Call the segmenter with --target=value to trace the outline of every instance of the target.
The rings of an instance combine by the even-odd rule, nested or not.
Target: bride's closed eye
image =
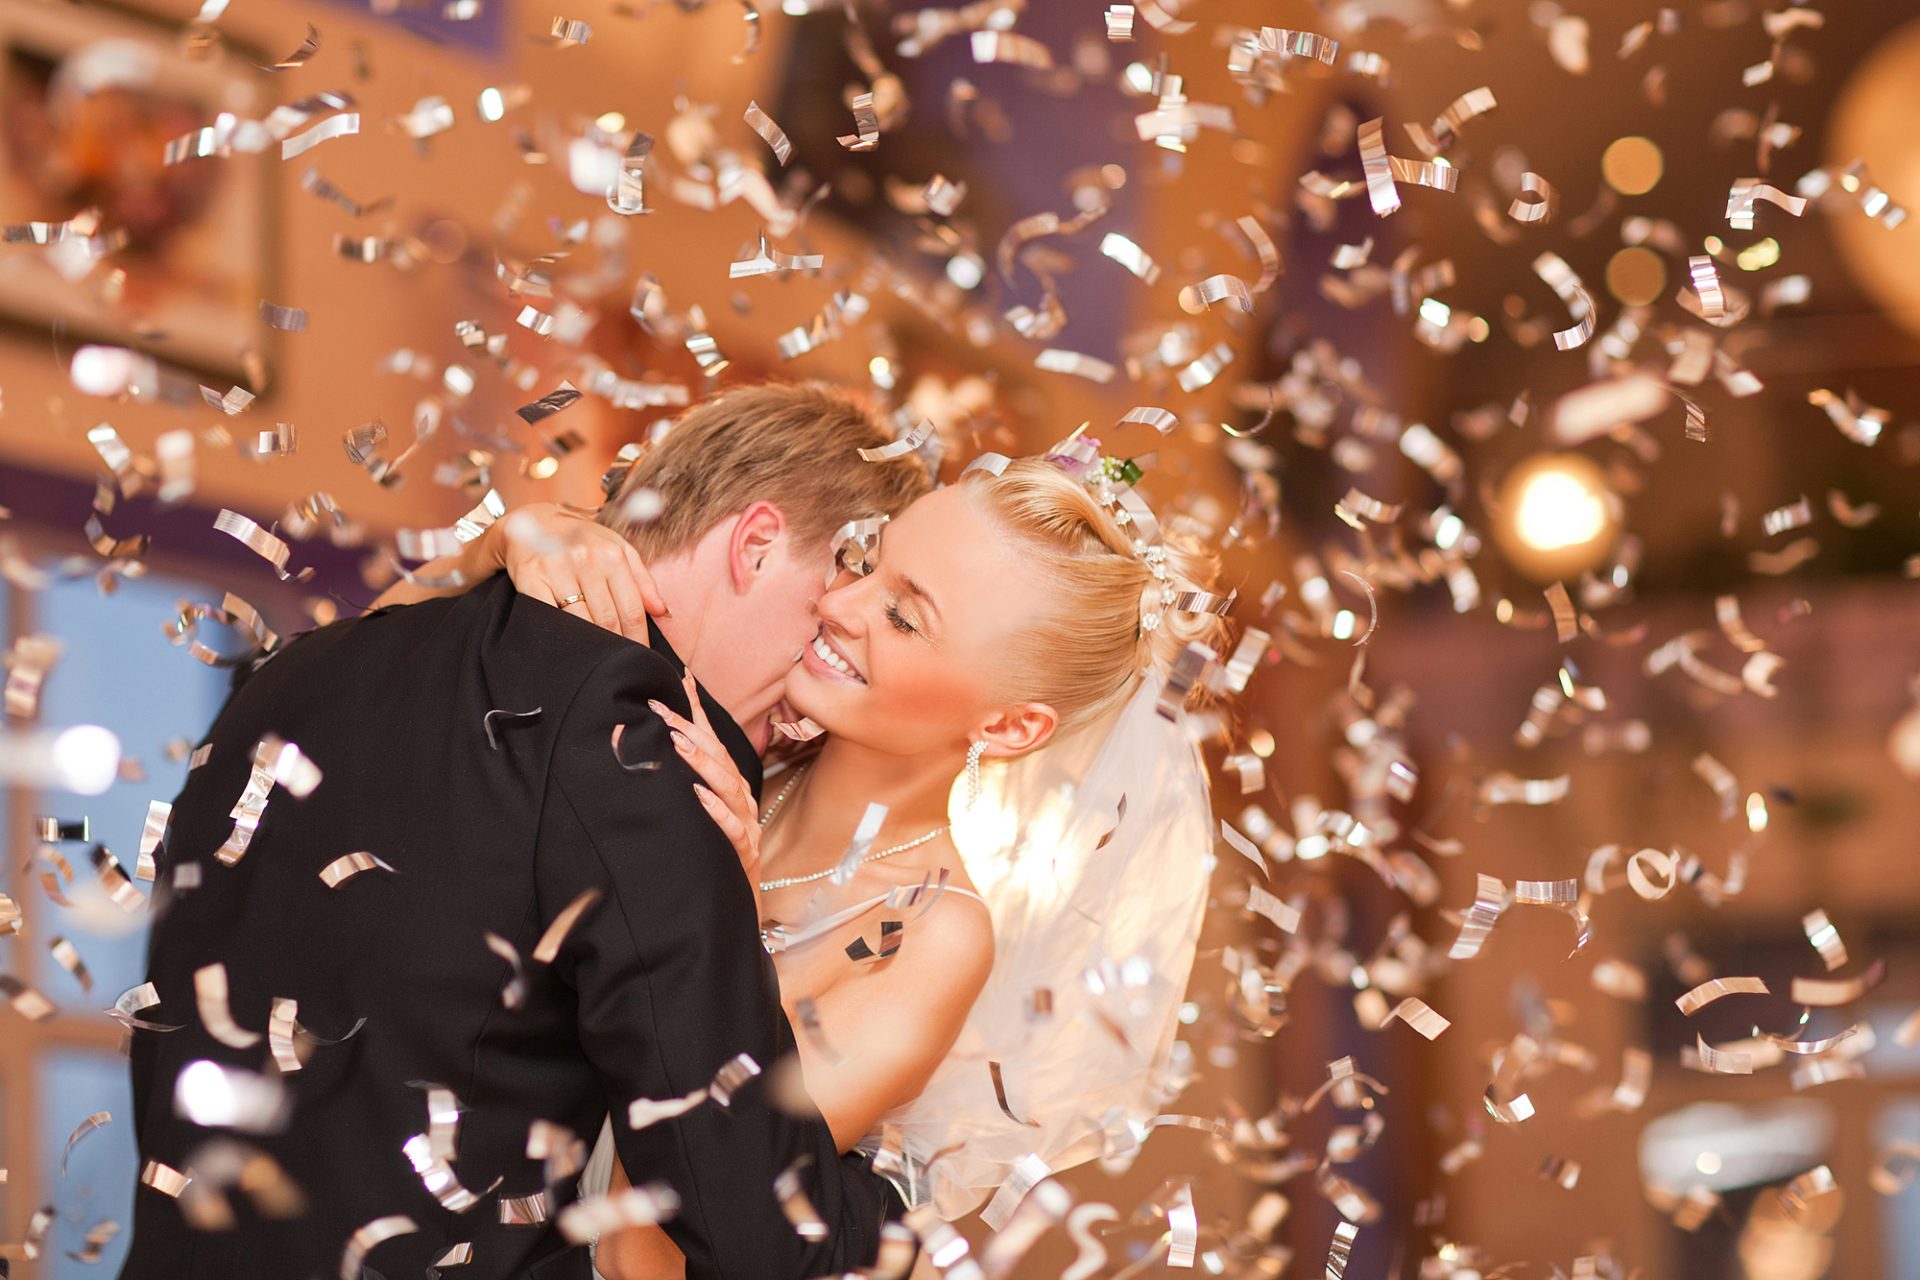
[[[884,612],[886,617],[890,624],[899,632],[906,635],[918,635],[918,630],[900,611],[897,602],[890,601],[885,605]]]

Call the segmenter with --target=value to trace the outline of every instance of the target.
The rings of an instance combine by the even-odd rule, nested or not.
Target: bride
[[[1189,670],[1169,686],[1170,667],[1191,643],[1217,643],[1225,627],[1210,588],[1217,562],[1183,534],[1162,531],[1128,483],[1139,472],[1076,436],[1042,459],[982,458],[958,482],[917,499],[818,599],[820,629],[787,678],[784,698],[800,736],[823,731],[804,759],[770,778],[761,808],[707,726],[658,707],[680,751],[706,781],[699,799],[733,842],[752,882],[787,1013],[796,1030],[800,1081],[844,1150],[872,1152],[911,1206],[951,1222],[987,1202],[981,1217],[996,1230],[1039,1178],[1092,1158],[1129,1156],[1181,1081],[1171,1051],[1206,896],[1213,833],[1203,763],[1179,708],[1198,689]],[[522,508],[475,552],[508,569],[522,592],[548,598],[549,571],[573,583],[633,575],[631,553],[617,533],[549,506]],[[683,1274],[681,1256],[659,1227],[632,1227],[602,1238],[595,1263],[606,1280],[661,1280]]]

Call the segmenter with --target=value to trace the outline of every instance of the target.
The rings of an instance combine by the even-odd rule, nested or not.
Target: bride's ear
[[[1018,755],[1042,745],[1048,741],[1058,726],[1058,714],[1049,704],[1038,702],[1026,702],[1012,705],[1002,709],[994,718],[979,728],[974,737],[988,744],[988,755],[998,757]]]

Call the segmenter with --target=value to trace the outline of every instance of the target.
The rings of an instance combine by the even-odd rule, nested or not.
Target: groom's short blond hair
[[[931,487],[925,466],[913,455],[878,463],[862,460],[858,450],[888,445],[894,435],[859,398],[845,391],[817,383],[767,383],[727,389],[687,411],[662,438],[646,448],[599,514],[600,522],[622,534],[649,560],[685,551],[718,522],[763,499],[780,508],[798,547],[823,543],[847,520],[897,513]],[[658,503],[628,501],[643,489],[656,492]]]

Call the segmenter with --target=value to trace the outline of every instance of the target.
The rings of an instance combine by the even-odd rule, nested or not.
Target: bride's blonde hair
[[[1050,460],[1025,458],[1009,462],[998,475],[984,469],[970,472],[961,480],[1015,539],[1046,582],[1057,585],[1056,607],[1021,633],[1010,656],[1008,700],[1047,702],[1059,714],[1062,731],[1093,721],[1124,704],[1145,671],[1167,672],[1187,643],[1198,641],[1218,651],[1228,629],[1224,619],[1213,614],[1178,611],[1161,601],[1163,584],[1181,590],[1213,591],[1220,567],[1219,557],[1193,537],[1170,529],[1161,538],[1169,584],[1162,583],[1135,550],[1133,538],[1086,485]],[[1160,616],[1153,629],[1142,631],[1143,608]]]

